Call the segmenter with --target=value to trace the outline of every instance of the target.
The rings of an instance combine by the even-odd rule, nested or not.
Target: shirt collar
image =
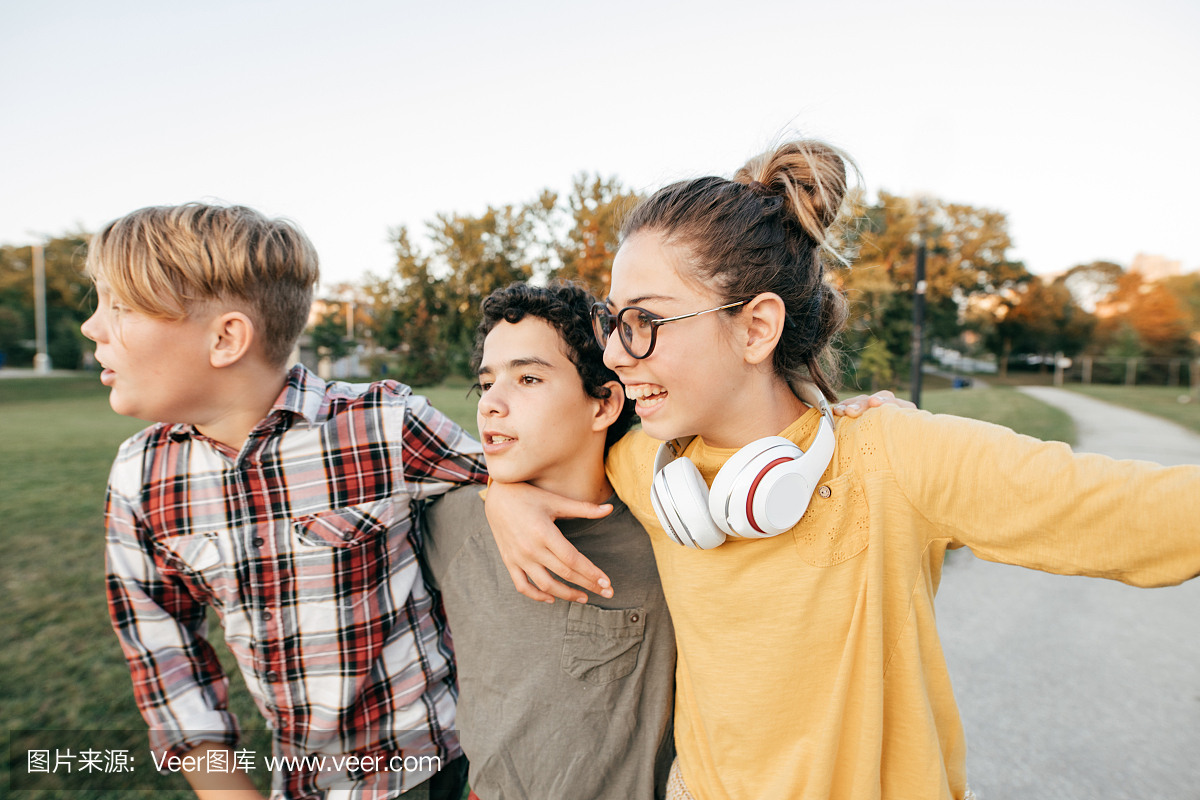
[[[270,411],[288,411],[300,416],[310,423],[316,422],[325,399],[326,389],[326,382],[306,368],[303,364],[296,364],[289,372],[286,384]]]

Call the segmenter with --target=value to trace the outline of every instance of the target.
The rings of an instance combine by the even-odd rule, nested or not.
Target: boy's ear
[[[616,380],[605,383],[605,387],[610,390],[608,398],[591,398],[596,405],[593,426],[593,431],[607,430],[618,419],[625,401],[624,386]]]
[[[770,358],[778,344],[786,323],[786,307],[781,297],[773,292],[757,295],[745,307],[743,314],[735,316],[735,320],[741,316],[745,327],[744,346],[744,357],[748,363],[759,364]]]
[[[249,350],[254,340],[255,333],[254,324],[246,314],[238,311],[229,311],[214,317],[210,326],[211,343],[210,348],[210,364],[216,369],[230,366],[241,360]]]

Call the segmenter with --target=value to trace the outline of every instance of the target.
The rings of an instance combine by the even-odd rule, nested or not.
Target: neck
[[[202,434],[231,448],[240,451],[250,433],[268,414],[286,383],[288,371],[286,367],[272,370],[253,369],[220,376],[220,380],[214,381],[212,395],[221,398],[220,405],[214,407],[203,423],[195,423],[196,429]]]
[[[807,411],[808,406],[795,395],[787,384],[772,375],[763,379],[746,381],[740,385],[737,398],[731,401],[727,408],[748,409],[752,411],[735,415],[723,414],[710,429],[700,434],[707,444],[720,448],[739,448],[758,439],[775,435],[784,430]]]
[[[550,469],[542,476],[530,479],[528,483],[567,498],[598,504],[604,503],[614,492],[606,476],[604,467],[603,450],[604,437],[600,436],[596,447],[596,442],[589,442],[589,446],[581,449],[580,455],[569,464],[559,464]]]

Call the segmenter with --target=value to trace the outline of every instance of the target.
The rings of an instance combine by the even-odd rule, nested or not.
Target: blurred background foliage
[[[857,390],[903,386],[910,376],[915,253],[920,242],[927,246],[926,343],[997,363],[1001,380],[1009,367],[1045,369],[1053,354],[1134,357],[1187,358],[1200,354],[1200,273],[1174,274],[1155,278],[1108,261],[1081,264],[1059,275],[1035,275],[1011,255],[1013,244],[1004,212],[928,196],[905,197],[881,191],[873,201],[852,193],[833,241],[849,265],[830,260],[827,278],[844,290],[851,304],[852,318],[842,340],[846,385]],[[316,306],[306,343],[317,355],[335,360],[357,351],[375,375],[385,374],[416,386],[438,385],[453,376],[465,377],[481,300],[493,290],[518,280],[547,281],[558,277],[583,282],[601,299],[607,295],[620,222],[640,198],[616,177],[580,173],[565,197],[547,189],[528,201],[487,207],[482,213],[444,212],[415,232],[398,225],[388,232],[395,251],[395,267],[385,275],[366,274],[359,282],[327,287]],[[90,344],[78,332],[93,303],[89,283],[82,273],[89,234],[78,230],[46,241],[49,350],[55,368],[87,367]],[[4,246],[0,248],[0,353],[10,367],[31,364],[34,348],[31,248]]]

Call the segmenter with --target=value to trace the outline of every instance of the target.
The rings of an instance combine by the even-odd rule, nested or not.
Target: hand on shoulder
[[[905,409],[916,409],[916,405],[907,400],[898,398],[889,390],[882,390],[870,396],[861,394],[838,403],[831,407],[835,416],[845,416],[851,418],[858,418],[869,408],[879,407],[889,405]]]

